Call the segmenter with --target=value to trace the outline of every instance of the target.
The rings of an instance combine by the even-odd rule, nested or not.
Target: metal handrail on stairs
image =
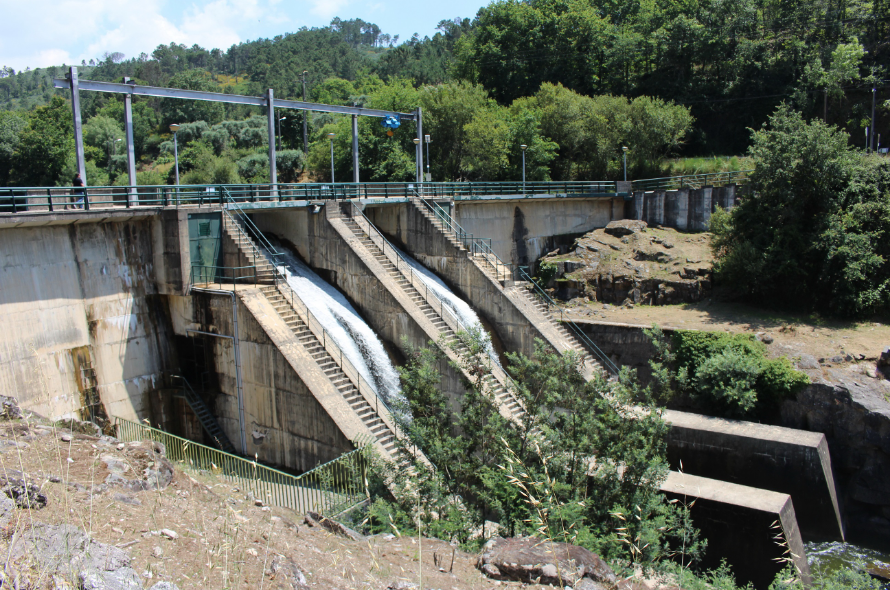
[[[191,386],[187,379],[180,375],[171,375],[171,377],[181,380],[184,385],[182,389],[183,397],[189,405],[207,433],[223,451],[233,454],[237,454],[234,447],[204,401]]]
[[[333,338],[290,286],[278,260],[282,253],[277,250],[235,201],[227,194],[227,200],[233,210],[237,211],[240,219],[244,222],[262,247],[268,251],[267,255],[251,240],[239,223],[224,209],[237,228],[246,236],[257,257],[265,259],[271,257],[273,280],[278,291],[291,306],[325,350],[372,408],[397,439],[402,434],[397,426],[389,418],[393,413],[386,401],[381,398],[344,354]],[[380,412],[381,405],[385,410],[385,415]]]
[[[432,292],[425,281],[416,273],[411,265],[402,255],[399,250],[392,245],[364,214],[360,207],[355,202],[349,201],[351,217],[359,225],[372,241],[410,284],[442,319],[455,334],[469,330],[443,301]],[[516,387],[511,377],[500,366],[492,350],[487,350],[488,368],[492,374],[508,391],[512,388],[515,392]],[[515,395],[511,394],[521,406],[522,402]]]
[[[417,199],[426,206],[428,210],[442,220],[446,227],[455,232],[454,228],[460,228],[461,236],[472,243],[472,247],[466,248],[472,253],[480,252],[488,264],[494,268],[496,278],[500,275],[499,267],[511,269],[514,280],[524,280],[530,283],[535,294],[543,298],[546,304],[556,306],[555,302],[527,273],[523,267],[517,265],[514,270],[512,265],[503,262],[491,247],[491,240],[487,244],[483,238],[476,238],[461,228],[445,210],[436,204],[429,202],[415,192]],[[567,326],[572,334],[584,345],[604,368],[614,375],[619,374],[619,369],[597,345],[571,320],[566,318],[560,308],[560,323]]]

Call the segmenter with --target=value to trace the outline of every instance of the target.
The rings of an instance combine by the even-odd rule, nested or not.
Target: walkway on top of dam
[[[411,183],[401,182],[361,183],[322,183],[215,185],[175,185],[87,187],[80,193],[73,187],[0,187],[0,215],[39,212],[83,211],[95,209],[164,208],[223,205],[229,200],[248,206],[255,203],[264,207],[291,206],[305,206],[317,201],[340,200],[404,200],[418,196],[426,198],[465,201],[501,198],[513,199],[540,198],[630,198],[635,191],[672,190],[745,183],[748,171],[739,171],[627,181],[442,182]]]

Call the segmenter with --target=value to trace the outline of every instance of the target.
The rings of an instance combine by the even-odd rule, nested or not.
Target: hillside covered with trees
[[[819,118],[848,132],[852,145],[864,146],[864,130],[871,120],[872,87],[876,87],[878,132],[887,127],[886,75],[890,5],[888,0],[848,3],[820,0],[790,2],[773,1],[607,2],[600,0],[499,0],[481,8],[475,17],[442,21],[435,36],[403,41],[364,21],[335,19],[328,26],[237,44],[225,50],[170,44],[132,58],[114,52],[80,64],[82,78],[114,82],[127,75],[142,84],[257,95],[272,87],[277,98],[303,98],[302,72],[306,72],[307,100],[408,111],[423,106],[434,180],[498,180],[519,178],[520,144],[527,144],[529,179],[610,179],[619,177],[621,145],[629,145],[629,172],[636,177],[661,174],[668,155],[742,154],[751,142],[750,128],[759,128],[783,101],[809,119]],[[268,176],[262,108],[235,105],[138,98],[134,101],[135,139],[141,184],[172,183],[170,122],[184,124],[180,139],[183,182],[263,182]],[[64,75],[65,66],[15,72],[3,66],[0,76],[0,183],[19,186],[68,183],[73,167],[70,113],[63,104],[67,91],[52,89],[51,77]],[[338,178],[351,178],[349,123],[341,116],[310,114],[310,150],[302,154],[302,114],[280,110],[282,143],[279,167],[282,180],[325,180],[329,175],[325,134],[334,131]],[[122,99],[118,96],[82,92],[89,185],[124,183]],[[414,172],[413,124],[406,124],[390,138],[376,120],[361,120],[361,179],[370,181],[411,179]]]

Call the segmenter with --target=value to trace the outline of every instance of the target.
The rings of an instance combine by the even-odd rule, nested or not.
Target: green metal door
[[[188,219],[192,283],[201,283],[216,282],[219,273],[218,269],[222,264],[222,251],[220,245],[221,213],[196,213],[188,215]]]

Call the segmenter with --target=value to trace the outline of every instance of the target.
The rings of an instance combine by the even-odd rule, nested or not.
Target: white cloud
[[[330,19],[336,16],[342,16],[343,9],[349,4],[349,0],[312,0],[313,7],[310,10],[310,12],[325,19]]]

